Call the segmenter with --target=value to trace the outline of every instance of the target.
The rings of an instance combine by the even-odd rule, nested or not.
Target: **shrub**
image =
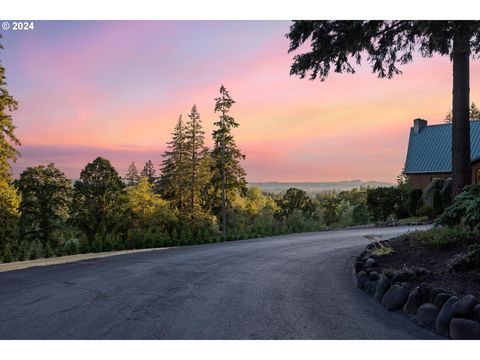
[[[441,225],[454,226],[463,223],[471,229],[471,230],[480,231],[480,185],[478,184],[467,186],[455,199],[453,205],[449,206],[437,220],[436,223]]]
[[[79,253],[79,245],[77,240],[75,239],[70,239],[66,241],[63,247],[63,255],[74,255]]]
[[[85,237],[87,236],[83,234],[80,236],[79,243],[79,252],[82,254],[89,253],[90,251],[90,245],[87,237]]]
[[[425,247],[433,249],[444,249],[456,244],[468,244],[473,242],[477,239],[478,235],[463,226],[457,226],[455,227],[438,227],[425,231],[416,231],[409,234],[408,237],[413,245],[418,244]]]

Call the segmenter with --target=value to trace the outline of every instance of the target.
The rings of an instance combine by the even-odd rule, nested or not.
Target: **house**
[[[424,188],[435,178],[451,178],[452,164],[452,124],[448,123],[444,124],[428,125],[426,120],[420,119],[415,119],[411,129],[405,166],[405,174],[411,179],[411,183],[414,188]],[[480,183],[480,121],[470,121],[472,175],[472,183]]]

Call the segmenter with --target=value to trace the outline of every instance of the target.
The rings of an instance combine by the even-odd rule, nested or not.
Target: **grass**
[[[474,232],[463,226],[457,226],[453,227],[438,227],[425,231],[416,231],[409,234],[408,237],[413,246],[418,245],[431,249],[444,249],[457,244],[470,244],[480,239],[480,234]]]
[[[398,222],[399,225],[406,225],[414,223],[423,223],[428,221],[430,219],[426,216],[421,216],[417,217],[410,217],[402,219],[399,219]]]

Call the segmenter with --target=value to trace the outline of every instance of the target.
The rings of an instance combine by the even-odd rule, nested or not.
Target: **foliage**
[[[280,209],[279,214],[282,219],[287,219],[297,210],[303,213],[306,217],[312,217],[315,211],[315,207],[312,200],[308,197],[307,193],[303,190],[294,188],[289,188],[280,200],[276,201]]]
[[[85,233],[89,241],[93,242],[97,234],[104,234],[108,232],[114,232],[121,224],[122,211],[125,199],[123,190],[124,186],[120,177],[109,161],[101,157],[97,157],[92,163],[87,164],[80,174],[80,179],[74,183],[74,188],[73,201],[71,211],[72,221],[81,231]]]
[[[402,197],[402,191],[397,187],[379,187],[377,188],[367,190],[367,206],[375,221],[386,221],[389,216],[393,215],[398,218],[403,217],[404,212],[403,208],[404,200]]]
[[[444,211],[436,221],[437,224],[451,226],[457,225],[463,223],[471,229],[471,230],[480,231],[480,184],[474,184],[466,187],[455,199],[454,203]]]
[[[380,257],[381,256],[386,256],[394,253],[396,251],[391,247],[387,246],[383,246],[383,247],[373,249],[371,253],[372,255]]]
[[[188,197],[186,208],[186,213],[193,221],[195,217],[202,218],[205,214],[205,208],[202,199],[202,194],[204,194],[211,177],[210,169],[211,165],[211,159],[208,153],[208,149],[204,146],[204,133],[199,113],[195,104],[188,116],[190,120],[186,123],[185,138],[186,153],[188,153],[187,168],[186,173],[190,181],[187,182],[185,191]]]
[[[473,101],[469,109],[469,120],[471,121],[476,120],[480,120],[480,110]],[[446,116],[445,119],[445,123],[451,123],[453,118],[452,111],[450,110]]]
[[[215,99],[216,102],[214,111],[219,114],[219,118],[214,124],[215,128],[212,134],[214,145],[211,153],[212,161],[212,176],[211,181],[212,187],[210,207],[214,214],[218,214],[224,219],[226,207],[231,207],[231,201],[237,192],[246,193],[246,173],[241,165],[240,161],[245,159],[245,155],[240,150],[237,146],[231,130],[240,126],[229,113],[232,106],[235,102],[231,97],[226,88],[222,85],[220,89],[220,96]],[[226,228],[224,232],[226,235]]]
[[[354,225],[367,224],[370,220],[370,213],[367,205],[366,202],[362,202],[357,205],[354,206],[352,212],[352,220]]]
[[[62,172],[55,167],[53,162],[46,166],[42,165],[34,167],[29,167],[21,174],[19,179],[16,183],[21,194],[22,198],[20,205],[21,216],[20,221],[22,239],[38,239],[42,241],[43,246],[51,248],[56,247],[56,242],[53,236],[55,231],[63,228],[68,215],[69,205],[72,193],[72,185]]]
[[[172,206],[177,209],[182,215],[187,204],[187,196],[186,191],[188,184],[188,160],[189,154],[187,150],[185,127],[182,119],[182,115],[180,115],[173,131],[171,141],[167,143],[169,149],[162,155],[164,159],[162,162],[161,175],[158,184],[158,189],[163,198],[169,201]]]
[[[150,160],[148,160],[145,164],[141,172],[140,171],[140,176],[143,177],[147,178],[147,179],[150,184],[154,184],[156,180],[156,172],[152,161]]]
[[[444,249],[456,244],[468,244],[474,242],[479,236],[465,227],[461,226],[456,226],[454,227],[438,227],[425,231],[416,231],[409,234],[408,237],[413,246],[417,244],[432,249]]]
[[[129,167],[126,174],[125,179],[128,185],[130,186],[138,184],[140,177],[138,170],[136,167],[134,160],[129,166]]]

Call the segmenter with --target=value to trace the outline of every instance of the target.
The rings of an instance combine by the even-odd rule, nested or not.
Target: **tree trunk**
[[[470,54],[469,45],[469,36],[467,32],[459,28],[454,37],[452,56],[453,68],[453,100],[452,111],[453,115],[452,128],[452,198],[460,193],[465,186],[471,183],[470,131],[469,112],[469,58]]]

